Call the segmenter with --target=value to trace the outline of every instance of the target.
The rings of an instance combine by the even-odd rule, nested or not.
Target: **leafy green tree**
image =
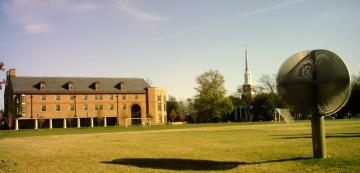
[[[167,115],[169,116],[169,120],[172,121],[184,121],[185,119],[188,108],[187,109],[187,104],[186,102],[181,100],[179,101],[177,101],[175,97],[171,96],[169,96],[169,100],[167,102]]]
[[[185,105],[186,105],[185,110],[185,121],[188,123],[194,123],[197,115],[194,107],[194,100],[190,98],[188,98],[187,100],[186,98]]]
[[[178,105],[176,98],[172,96],[169,96],[169,99],[166,104],[167,115],[169,116],[168,119],[170,121],[174,121],[176,116],[177,116],[176,109],[177,111]]]
[[[352,89],[350,97],[347,103],[337,114],[337,118],[342,118],[346,117],[359,116],[360,114],[360,107],[358,106],[360,102],[360,72],[359,75],[355,76],[357,75],[352,76]]]
[[[176,121],[184,121],[185,119],[186,113],[185,115],[187,107],[187,106],[185,102],[181,100],[178,102],[178,105],[177,114]]]
[[[195,97],[194,104],[194,108],[197,113],[197,119],[196,117],[197,122],[216,122],[220,120],[223,115],[230,113],[233,109],[233,105],[230,99],[224,96],[227,92],[223,85],[225,81],[223,75],[219,71],[210,69],[210,70],[203,73],[199,76],[195,78],[198,85],[195,89],[197,91],[197,95]]]
[[[285,107],[285,103],[282,100],[277,94],[273,93],[260,93],[259,95],[258,93],[252,103],[252,111],[255,116],[254,115],[254,120],[257,121],[268,121],[273,120],[273,115],[276,107],[277,108],[281,108]]]

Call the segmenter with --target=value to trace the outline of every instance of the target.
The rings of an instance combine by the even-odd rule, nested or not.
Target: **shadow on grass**
[[[205,171],[209,171],[213,170],[214,171],[234,169],[240,165],[251,165],[267,163],[293,161],[311,159],[310,157],[297,157],[295,158],[283,159],[277,160],[273,160],[261,162],[253,162],[249,163],[245,162],[235,162],[223,161],[201,160],[188,159],[166,158],[127,158],[117,159],[110,161],[105,161],[100,163],[115,164],[133,166],[141,168],[163,169],[172,170],[184,170]]]
[[[326,134],[326,138],[356,138],[360,137],[360,133],[337,133],[333,134]],[[275,136],[279,136],[277,137],[272,139],[301,139],[312,138],[311,134],[300,134],[298,135],[273,135]]]

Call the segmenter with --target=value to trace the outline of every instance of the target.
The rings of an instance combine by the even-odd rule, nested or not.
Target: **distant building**
[[[138,78],[117,78],[73,77],[30,77],[16,76],[16,69],[10,69],[7,73],[7,78],[8,84],[5,89],[4,99],[5,107],[5,114],[7,114],[9,123],[12,129],[25,128],[39,128],[39,126],[50,128],[85,127],[92,127],[95,125],[108,126],[112,126],[149,123],[156,124],[163,124],[167,122],[166,111],[166,90],[163,88],[158,88],[152,87],[142,79]]]
[[[237,105],[235,105],[234,117],[235,121],[251,121],[252,118],[249,112],[251,108],[250,105],[254,98],[256,93],[255,86],[252,84],[250,67],[249,66],[248,62],[247,49],[245,49],[245,65],[244,80],[244,84],[243,84],[241,89],[240,90],[241,96],[241,100],[239,104]]]

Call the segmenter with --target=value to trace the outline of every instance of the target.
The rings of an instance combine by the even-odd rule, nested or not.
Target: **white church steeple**
[[[250,69],[248,64],[247,49],[245,45],[245,63],[246,67],[245,65],[244,81],[244,85],[252,85],[251,78],[251,74]]]

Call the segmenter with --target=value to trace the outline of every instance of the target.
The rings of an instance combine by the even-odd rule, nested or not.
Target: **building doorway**
[[[136,104],[132,106],[131,109],[131,124],[134,125],[140,125],[141,123],[141,107],[138,105]]]

